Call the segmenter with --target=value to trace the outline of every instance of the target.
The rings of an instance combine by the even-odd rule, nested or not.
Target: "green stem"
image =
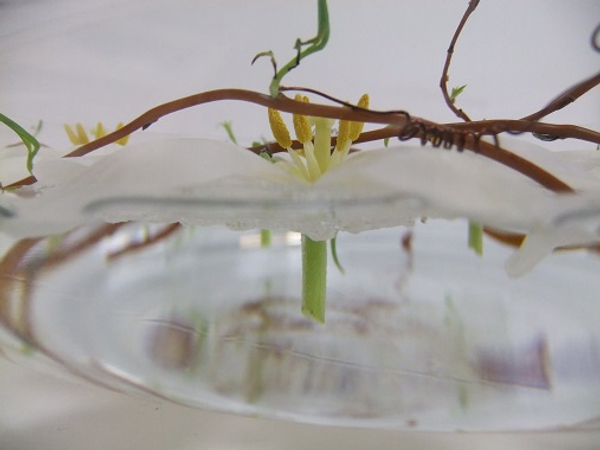
[[[474,222],[469,222],[468,246],[472,249],[480,256],[483,254],[483,227],[481,224]]]
[[[266,248],[266,247],[270,247],[271,243],[271,231],[267,229],[261,229],[260,232],[260,239],[261,247]]]
[[[327,274],[327,241],[314,241],[302,234],[302,312],[307,316],[314,319],[319,322],[323,323],[325,318],[326,282]]]

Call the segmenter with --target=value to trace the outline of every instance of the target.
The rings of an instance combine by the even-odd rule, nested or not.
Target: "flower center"
[[[302,144],[303,148],[298,150],[293,149],[289,131],[278,110],[268,108],[269,121],[273,135],[279,145],[286,149],[292,161],[280,160],[275,163],[296,176],[310,183],[314,182],[329,170],[335,167],[345,160],[349,152],[352,142],[358,138],[362,131],[364,123],[344,120],[339,120],[339,129],[334,150],[331,146],[332,130],[335,120],[326,118],[305,116],[297,114],[293,115],[294,130],[298,141]],[[369,108],[369,96],[365,93],[358,102],[358,106],[362,108]],[[294,100],[308,102],[308,97],[297,94]]]

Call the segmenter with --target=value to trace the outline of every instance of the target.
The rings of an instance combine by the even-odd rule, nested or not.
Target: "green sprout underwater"
[[[284,86],[282,82],[287,74],[296,68],[309,56],[326,48],[332,30],[327,0],[317,0],[317,33],[313,38],[295,41],[295,55],[280,68],[272,51],[264,51],[257,54],[251,62],[268,57],[275,71],[266,94],[242,89],[221,89],[199,93],[158,105],[125,125],[119,124],[116,130],[107,133],[101,123],[93,130],[94,140],[90,140],[81,126],[65,128],[72,143],[80,146],[65,157],[78,157],[115,142],[124,145],[128,136],[139,129],[145,129],[165,115],[187,108],[214,101],[231,100],[254,103],[267,108],[269,122],[275,142],[256,142],[247,150],[267,159],[307,185],[314,183],[331,170],[343,164],[351,153],[362,151],[354,146],[363,142],[380,141],[387,147],[390,139],[397,138],[401,141],[418,140],[421,145],[461,152],[470,151],[508,167],[536,182],[549,191],[557,193],[573,192],[574,188],[547,170],[503,147],[498,136],[503,133],[519,134],[528,132],[545,141],[570,138],[600,144],[600,133],[577,125],[544,123],[541,119],[581,97],[600,83],[600,73],[577,84],[542,108],[521,119],[497,120],[473,120],[455,104],[467,85],[457,86],[448,93],[449,68],[456,44],[466,22],[480,1],[470,1],[450,43],[441,77],[440,86],[448,107],[462,122],[438,123],[415,116],[404,110],[379,111],[370,108],[368,95],[364,94],[355,104],[340,100],[328,94],[309,88]],[[327,286],[327,268],[329,255],[342,274],[344,270],[337,256],[335,238],[324,240],[314,239],[303,233],[301,241],[302,253],[302,313],[318,322],[324,322]],[[468,246],[481,256],[483,252],[483,234],[515,247],[521,246],[525,238],[524,234],[506,230],[491,229],[473,220],[468,228]],[[16,133],[27,147],[27,169],[32,173],[34,158],[41,147],[35,137],[4,115],[0,115],[0,120]],[[148,239],[143,245],[149,245],[179,229],[179,224],[170,224],[157,239]],[[33,175],[7,187],[13,189],[33,184],[37,181]],[[268,248],[271,237],[269,229],[261,229],[261,245]],[[233,143],[237,142],[230,122],[222,122],[222,126]],[[284,122],[283,113],[291,113],[295,140]],[[592,48],[599,52],[597,41],[600,30],[600,26],[592,33]],[[330,104],[310,102],[307,94],[326,99]],[[364,123],[383,125],[377,130],[363,131]],[[295,98],[287,97],[286,92],[296,92]],[[287,158],[278,158],[278,153],[284,154]]]

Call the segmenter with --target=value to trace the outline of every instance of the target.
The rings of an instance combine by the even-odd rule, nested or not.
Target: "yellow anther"
[[[339,129],[338,133],[336,146],[336,150],[341,151],[347,144],[350,139],[350,134],[352,123],[346,120],[339,120]]]
[[[291,143],[292,144],[289,131],[284,122],[279,112],[280,111],[270,108],[268,110],[269,123],[274,137],[280,146],[287,149],[287,148],[291,147]]]
[[[96,128],[91,130],[92,135],[97,139],[106,135],[107,134],[106,130],[101,122],[98,122]]]
[[[352,141],[356,141],[362,132],[364,126],[364,122],[356,122],[354,121],[350,123],[350,129],[349,136]],[[357,106],[367,109],[369,106],[369,94],[363,94],[360,99]],[[341,123],[340,126],[341,128]]]
[[[303,144],[312,140],[313,135],[307,116],[298,114],[293,114],[293,121],[294,129],[298,140]],[[309,98],[298,93],[295,97],[295,101],[309,102]]]
[[[70,141],[73,145],[78,145],[78,140],[76,135],[72,128],[67,124],[64,124],[64,129]]]
[[[78,122],[75,126],[75,130],[65,123],[64,127],[65,131],[70,141],[73,145],[83,145],[89,143],[90,140],[82,124]],[[98,139],[107,135],[107,131],[102,123],[98,122],[95,128],[90,130],[95,139]],[[123,146],[127,144],[130,135],[128,135],[114,142]],[[116,128],[117,130],[123,127],[123,123],[119,123]]]
[[[76,127],[77,137],[79,141],[81,144],[85,144],[89,142],[89,138],[82,124],[77,122]]]
[[[66,124],[64,126],[65,131],[69,139],[73,145],[82,145],[88,143],[89,139],[86,132],[81,123],[77,123],[74,131],[70,126]]]
[[[117,144],[124,146],[126,145],[130,136],[131,135],[128,135],[116,141]],[[117,130],[123,127],[123,123],[121,122],[117,125],[116,130]]]

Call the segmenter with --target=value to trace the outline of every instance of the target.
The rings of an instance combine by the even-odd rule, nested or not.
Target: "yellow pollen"
[[[337,151],[341,151],[347,144],[350,139],[350,134],[352,122],[345,120],[339,120],[339,129],[337,138],[336,149]]]
[[[294,128],[298,141],[304,144],[312,140],[313,135],[308,119],[305,115],[297,114],[293,114],[293,120]],[[308,103],[309,101],[308,97],[298,94],[294,97],[296,101],[300,101]]]
[[[81,123],[76,123],[74,131],[69,125],[65,124],[64,127],[66,133],[69,139],[73,145],[81,145],[85,144],[89,142],[89,138],[84,128]]]
[[[70,126],[66,124],[64,124],[64,129],[70,141],[73,145],[77,145],[78,141],[76,134]]]
[[[94,136],[97,139],[106,135],[107,134],[106,130],[101,122],[98,122],[96,128],[91,130],[91,132]]]
[[[350,130],[349,134],[350,140],[355,141],[359,137],[362,132],[364,126],[364,122],[356,122],[354,121],[350,123]],[[367,109],[369,106],[369,94],[363,94],[360,99],[357,106]],[[341,123],[340,126],[341,128]]]
[[[274,137],[280,146],[287,149],[287,148],[291,147],[292,142],[291,140],[289,131],[282,119],[281,114],[276,109],[269,108],[268,111],[269,123]]]
[[[116,141],[116,143],[122,146],[125,146],[127,143],[130,136],[131,135],[128,135]],[[121,122],[119,122],[116,128],[116,130],[117,130],[123,127],[123,123]]]
[[[83,145],[89,143],[90,141],[89,137],[81,123],[77,123],[75,126],[75,130],[67,124],[64,125],[65,131],[70,141],[73,145]],[[95,128],[90,130],[95,139],[101,138],[107,135],[107,131],[102,122],[98,122]],[[130,135],[124,137],[115,141],[115,143],[123,146],[127,144]],[[117,130],[123,127],[123,123],[119,123],[115,129]]]

